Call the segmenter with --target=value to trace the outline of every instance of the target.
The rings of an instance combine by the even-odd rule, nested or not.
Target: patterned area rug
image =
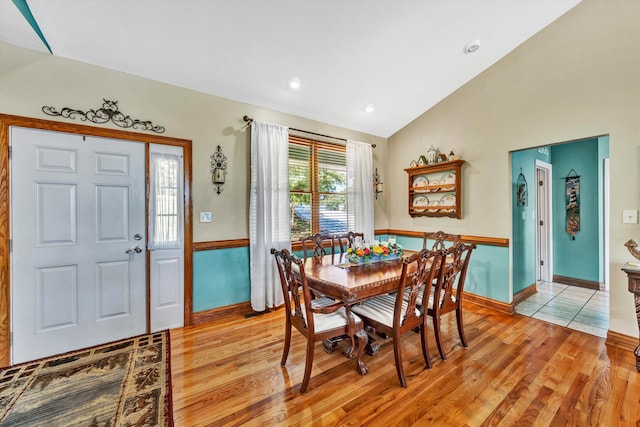
[[[169,332],[164,331],[148,335],[136,337],[55,357],[14,366],[0,371],[0,426],[90,426],[100,427],[131,426],[173,426],[171,401]]]

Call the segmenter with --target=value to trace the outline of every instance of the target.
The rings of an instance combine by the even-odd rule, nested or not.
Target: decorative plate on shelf
[[[456,196],[452,194],[451,194],[443,196],[440,200],[440,204],[443,208],[443,211],[448,212],[452,212],[455,210],[456,200]]]
[[[428,205],[428,210],[432,211],[436,211],[440,209],[440,201],[436,200],[431,200]]]
[[[440,184],[442,185],[455,184],[456,175],[452,172],[450,172],[442,176],[442,178],[440,180]]]
[[[413,186],[414,188],[419,187],[426,187],[429,183],[428,179],[424,176],[419,176],[415,178],[413,182]]]
[[[426,196],[420,195],[413,198],[413,206],[415,211],[424,211],[427,205],[428,206],[429,205],[429,201]]]

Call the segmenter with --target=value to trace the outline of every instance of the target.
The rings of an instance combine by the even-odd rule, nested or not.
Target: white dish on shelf
[[[421,195],[414,197],[413,202],[413,204],[414,210],[419,211],[424,211],[425,207],[429,205],[429,201],[427,197],[422,195]]]
[[[450,172],[446,174],[440,179],[440,184],[443,185],[448,185],[455,184],[456,176],[454,172]]]
[[[456,196],[453,194],[443,196],[440,200],[440,205],[445,206],[455,206],[456,202]]]
[[[424,176],[419,176],[415,178],[413,182],[413,187],[426,187],[429,183],[428,179]]]
[[[438,200],[431,200],[428,205],[428,210],[433,211],[435,211],[440,209],[440,201]]]
[[[443,196],[440,200],[440,204],[443,208],[443,211],[448,212],[452,212],[455,210],[456,200],[456,196],[452,194],[451,194]]]

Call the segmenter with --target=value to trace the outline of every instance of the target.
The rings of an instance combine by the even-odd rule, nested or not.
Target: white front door
[[[11,175],[11,215],[12,245],[11,262],[12,364],[27,361],[140,334],[146,332],[145,144],[32,129],[11,127],[10,143],[12,148]]]

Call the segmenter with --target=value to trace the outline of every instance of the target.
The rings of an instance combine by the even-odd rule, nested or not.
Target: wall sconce
[[[216,151],[210,156],[212,160],[211,165],[212,182],[216,187],[216,191],[218,195],[223,191],[221,187],[225,182],[226,171],[227,165],[227,160],[226,156],[222,153],[220,145],[218,145]]]
[[[381,179],[377,169],[376,167],[373,179],[374,192],[376,200],[378,199],[378,194],[382,193],[383,192],[382,187],[383,184],[380,179]]]

